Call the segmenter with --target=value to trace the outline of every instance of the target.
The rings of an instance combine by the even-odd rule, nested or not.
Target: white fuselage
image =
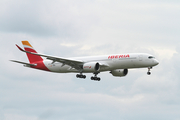
[[[97,62],[104,65],[107,65],[107,67],[102,67],[99,72],[107,71],[111,71],[117,69],[124,69],[139,68],[152,67],[158,64],[158,62],[152,55],[143,53],[131,53],[129,54],[121,54],[107,55],[99,56],[83,57],[69,58],[72,59],[77,60],[81,60],[85,63],[92,62]],[[45,60],[43,61],[46,67],[52,72],[64,73],[71,72],[79,72],[78,70],[68,65],[64,65],[63,63],[57,62],[53,62],[50,60]],[[87,71],[83,71],[83,73],[88,73]]]

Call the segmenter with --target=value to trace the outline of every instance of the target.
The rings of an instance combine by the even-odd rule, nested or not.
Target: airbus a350
[[[128,73],[128,69],[139,68],[148,68],[148,70],[147,74],[149,75],[151,74],[150,69],[155,66],[159,64],[158,60],[155,59],[155,57],[149,54],[145,53],[132,53],[118,54],[106,55],[98,56],[80,57],[66,58],[47,55],[39,53],[38,54],[28,41],[22,41],[22,43],[24,47],[24,49],[23,49],[17,45],[16,45],[21,51],[26,53],[29,60],[29,63],[19,61],[15,60],[10,60],[13,62],[24,64],[25,67],[29,67],[31,68],[38,69],[51,72],[62,73],[71,73],[69,72],[78,73],[75,77],[85,79],[86,75],[83,74],[86,73],[91,73],[95,74],[91,77],[91,81],[92,80],[100,81],[100,77],[96,76],[101,72],[109,71],[113,76],[119,77],[126,76]]]

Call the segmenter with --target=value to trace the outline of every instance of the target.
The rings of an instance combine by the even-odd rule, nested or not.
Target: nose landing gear
[[[152,67],[148,67],[148,71],[147,74],[150,75],[151,74],[150,69],[151,71]]]

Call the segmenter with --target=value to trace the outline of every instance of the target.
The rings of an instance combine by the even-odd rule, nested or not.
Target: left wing
[[[52,63],[56,62],[60,62],[63,63],[64,66],[65,64],[71,66],[73,68],[77,69],[78,70],[82,70],[82,65],[85,63],[81,60],[77,60],[64,58],[53,56],[43,54],[31,52],[23,50],[22,48],[17,45],[16,45],[19,49],[20,50],[24,52],[36,55],[41,56],[53,61]]]

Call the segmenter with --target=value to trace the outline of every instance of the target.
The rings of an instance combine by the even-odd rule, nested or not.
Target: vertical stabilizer
[[[34,63],[40,61],[44,60],[39,56],[27,53],[26,53],[30,63]],[[22,43],[24,47],[25,51],[27,51],[37,53],[28,41],[22,41]]]

